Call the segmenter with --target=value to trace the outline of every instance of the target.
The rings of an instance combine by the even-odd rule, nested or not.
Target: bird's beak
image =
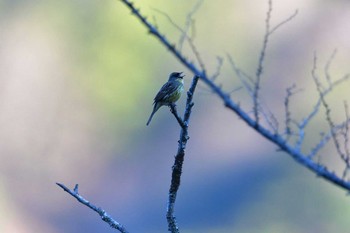
[[[180,72],[179,74],[179,78],[183,79],[183,78],[186,76],[181,74],[184,72]]]

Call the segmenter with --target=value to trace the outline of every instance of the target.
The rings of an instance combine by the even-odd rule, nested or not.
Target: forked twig
[[[350,168],[350,163],[349,156],[347,153],[346,146],[345,148],[345,152],[342,151],[340,142],[337,136],[336,130],[336,126],[331,116],[331,110],[324,96],[324,91],[322,90],[322,86],[316,74],[317,65],[317,57],[315,53],[314,58],[314,62],[312,72],[312,76],[313,78],[320,96],[321,102],[325,110],[326,116],[326,120],[328,123],[330,129],[331,137],[333,140],[335,147],[336,150],[338,154],[345,163],[346,167],[343,173],[343,179],[345,178],[348,168]],[[345,126],[345,130],[347,130],[348,125],[347,121],[348,120],[347,105],[345,105],[346,113],[346,117],[347,117]],[[348,139],[346,137],[348,137],[348,133],[346,132],[345,139],[345,143]],[[329,78],[326,79],[330,82]]]
[[[107,212],[102,209],[98,207],[97,207],[80,195],[78,191],[78,184],[76,184],[73,190],[71,190],[64,185],[60,183],[55,183],[61,188],[79,201],[79,202],[88,207],[100,215],[101,219],[107,223],[113,228],[118,230],[122,233],[128,233],[128,232],[124,226],[112,218]]]

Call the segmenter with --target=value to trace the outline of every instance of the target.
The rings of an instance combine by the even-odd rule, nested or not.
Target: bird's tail
[[[153,110],[146,124],[148,126],[150,123],[153,117],[153,116],[159,108],[161,106],[157,106],[160,105],[156,103],[154,106]]]

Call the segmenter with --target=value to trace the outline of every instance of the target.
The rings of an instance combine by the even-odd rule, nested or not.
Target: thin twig
[[[328,84],[327,88],[325,88],[322,92],[322,94],[323,98],[330,94],[332,90],[344,82],[348,80],[349,80],[350,76],[349,74],[344,75],[343,77],[333,82],[331,79],[331,76],[329,72],[330,67],[334,59],[336,54],[336,50],[334,50],[327,62],[324,69],[326,80]],[[312,110],[307,117],[303,118],[301,122],[297,124],[299,129],[299,137],[295,146],[300,148],[304,138],[305,132],[305,128],[318,113],[322,102],[320,95],[315,105]],[[312,159],[328,142],[332,137],[331,138],[331,133],[326,133],[317,144],[310,152],[308,156],[308,157]],[[339,125],[333,130],[338,130],[341,128]]]
[[[260,97],[259,94],[261,87],[261,77],[263,73],[265,57],[266,55],[267,46],[269,42],[269,37],[277,30],[283,25],[287,23],[293,19],[298,13],[298,9],[289,17],[281,22],[271,29],[270,28],[271,14],[273,9],[272,6],[272,0],[268,0],[268,8],[265,23],[265,31],[262,48],[261,47],[260,55],[258,63],[258,66],[256,70],[256,79],[254,83],[253,100],[253,108],[256,125],[257,127],[259,124],[259,109],[260,109],[259,105],[259,101]]]
[[[317,114],[322,103],[321,97],[319,95],[319,98],[313,109],[310,114],[301,121],[299,125],[300,125],[301,128],[305,128],[309,123]],[[350,74],[346,74],[341,78],[334,82],[328,88],[324,89],[322,93],[323,97],[327,96],[334,88],[346,81],[350,79]]]
[[[289,22],[296,17],[298,13],[298,9],[296,9],[294,13],[289,17],[281,22],[271,29],[269,33],[270,35],[276,31],[280,27]]]
[[[330,132],[326,134],[322,133],[321,134],[321,139],[317,144],[316,146],[312,148],[310,153],[306,156],[311,159],[312,159],[318,154],[321,149],[325,147],[325,146],[329,141],[332,137]]]
[[[320,96],[322,104],[326,111],[326,120],[328,123],[333,141],[337,152],[338,154],[345,163],[346,164],[346,168],[343,174],[343,180],[345,177],[347,168],[350,167],[349,158],[341,149],[341,146],[336,134],[335,127],[336,127],[334,122],[331,116],[331,110],[327,102],[324,97],[323,91],[322,91],[320,82],[316,74],[317,64],[316,66],[317,60],[316,53],[314,56],[314,63],[312,71],[312,76],[313,78]],[[347,126],[348,124],[344,125]]]
[[[170,16],[166,13],[158,9],[152,8],[156,11],[162,15],[167,18],[170,23],[171,24],[178,30],[179,30],[186,39],[198,63],[203,71],[204,72],[206,72],[206,69],[203,61],[198,50],[195,45],[192,38],[187,35],[187,31],[182,28],[172,20]],[[170,50],[173,50],[180,55],[181,53],[181,49],[176,50],[175,45],[172,45],[173,49]],[[146,19],[140,15],[141,19],[142,18],[148,23]],[[160,37],[164,37],[165,40],[165,38],[166,37],[159,34]],[[157,33],[158,31],[154,32]],[[189,63],[191,62],[186,61]],[[156,35],[157,37],[159,36],[157,35]],[[184,60],[186,60],[185,57]],[[122,1],[124,0],[120,0]]]
[[[295,84],[287,88],[286,91],[287,95],[286,95],[284,103],[285,109],[285,132],[287,136],[287,141],[290,136],[291,136],[292,132],[291,127],[291,115],[289,103],[290,103],[290,99],[293,94],[293,89],[297,88],[296,87]]]
[[[256,121],[255,126],[257,127],[259,124],[259,100],[258,102],[259,96],[260,86],[261,80],[261,76],[263,72],[263,65],[265,58],[266,51],[270,34],[270,22],[272,10],[272,0],[269,0],[268,5],[268,9],[266,18],[265,23],[265,33],[263,41],[263,44],[260,53],[260,55],[256,72],[256,78],[254,87],[253,98],[253,108],[255,120]]]
[[[71,190],[64,185],[60,183],[55,183],[61,188],[79,201],[79,202],[88,207],[99,214],[103,221],[104,221],[110,225],[110,227],[111,227],[118,230],[123,233],[128,233],[128,232],[124,226],[112,218],[107,212],[100,208],[92,204],[87,200],[79,194],[78,189],[78,184],[76,184],[73,190]]]
[[[253,78],[244,71],[238,67],[234,61],[234,60],[230,54],[227,54],[227,57],[229,62],[231,66],[231,67],[237,76],[244,85],[246,87],[247,91],[251,93],[253,97],[253,90],[250,86],[250,84],[245,81],[245,79],[249,80],[252,86],[254,83],[254,82]]]
[[[333,85],[331,80],[331,76],[329,72],[330,67],[336,55],[337,51],[337,49],[334,49],[334,50],[327,62],[325,66],[324,71],[326,78],[327,81],[329,85],[330,90],[331,89]]]
[[[183,121],[179,115],[178,116],[176,105],[173,103],[169,105],[171,113],[174,115],[179,124],[181,128],[185,128],[185,125]]]
[[[221,69],[223,65],[224,59],[222,57],[218,56],[217,59],[217,64],[218,62],[216,71],[212,76],[211,78],[214,82],[220,74],[221,73]]]
[[[172,26],[173,26],[179,31],[183,34],[187,36],[186,31],[179,26],[179,25],[175,23],[169,15],[163,11],[162,11],[159,9],[152,7],[150,8],[163,16],[169,21]]]
[[[321,134],[322,138],[321,139],[317,144],[317,145],[313,147],[311,151],[307,156],[308,157],[312,159],[316,156],[319,152],[332,138],[332,133],[331,131],[333,130],[336,135],[339,131],[340,131],[346,127],[346,124],[350,124],[350,119],[347,121],[345,121],[340,124],[336,125],[332,130],[329,130],[329,132]]]
[[[203,0],[199,0],[194,6],[190,12],[188,14],[186,18],[186,20],[185,29],[182,30],[182,34],[179,40],[179,50],[182,51],[182,48],[185,40],[188,36],[188,32],[191,27],[194,31],[195,24],[193,18],[194,14],[198,11],[203,2]],[[191,37],[190,37],[192,41],[195,38]],[[194,37],[194,34],[193,35]]]
[[[231,66],[231,67],[247,91],[249,95],[253,100],[254,98],[254,89],[252,88],[250,83],[251,83],[254,84],[253,80],[248,74],[237,67],[231,55],[227,54],[228,59]],[[276,134],[278,131],[279,124],[277,119],[275,116],[264,102],[263,98],[260,96],[258,100],[259,111],[260,111],[266,122],[269,126]],[[249,84],[248,81],[250,82]]]
[[[291,119],[290,103],[291,97],[298,92],[302,90],[298,89],[296,89],[296,85],[294,83],[293,85],[287,88],[286,91],[286,95],[284,103],[285,109],[285,134],[287,135],[287,139],[286,140],[288,141],[290,137],[294,134],[295,135],[291,127],[291,123],[294,122],[292,118]]]
[[[347,101],[344,101],[344,106],[346,121],[344,122],[346,122],[345,126],[344,139],[345,143],[344,144],[344,150],[346,153],[347,157],[349,157],[350,156],[349,141],[349,123],[348,123],[350,119],[349,114],[349,109]]]
[[[347,174],[350,169],[350,158],[349,141],[349,123],[348,123],[350,118],[349,117],[349,112],[348,105],[346,101],[344,101],[344,108],[345,112],[346,122],[343,135],[344,139],[344,156],[343,160],[345,161],[346,166],[343,173],[343,178],[344,180]]]

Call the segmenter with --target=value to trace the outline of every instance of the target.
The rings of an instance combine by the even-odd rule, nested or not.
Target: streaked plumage
[[[158,109],[162,106],[171,104],[176,102],[180,97],[183,90],[184,84],[183,79],[182,72],[172,72],[169,77],[168,82],[163,85],[157,94],[154,99],[154,107],[152,112],[147,123],[148,126],[150,122],[151,121],[153,116]]]

